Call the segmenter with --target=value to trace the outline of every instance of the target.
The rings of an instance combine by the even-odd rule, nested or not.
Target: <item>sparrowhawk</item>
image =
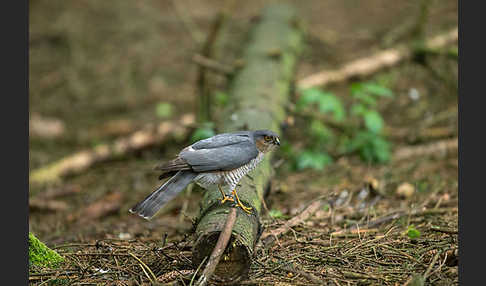
[[[205,189],[216,184],[222,195],[221,203],[228,201],[234,202],[246,212],[251,213],[251,207],[247,207],[242,204],[235,189],[239,181],[259,164],[265,154],[280,144],[279,135],[269,130],[257,130],[255,131],[242,131],[219,134],[197,142],[183,149],[174,160],[158,165],[155,169],[163,171],[158,179],[171,178],[159,187],[143,200],[130,209],[131,213],[137,214],[147,219],[152,218],[160,208],[172,199],[193,181]],[[231,191],[232,196],[228,196],[220,187],[228,186]]]

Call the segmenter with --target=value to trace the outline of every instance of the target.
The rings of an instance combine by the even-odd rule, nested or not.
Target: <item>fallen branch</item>
[[[354,228],[356,229],[351,229],[336,231],[332,233],[331,234],[332,237],[349,237],[354,236],[359,237],[362,235],[378,233],[378,229],[371,228],[369,229],[362,229]]]
[[[447,228],[445,228],[437,226],[431,226],[429,229],[433,231],[440,232],[440,233],[453,234],[458,234],[458,230]]]
[[[382,51],[368,57],[355,60],[336,70],[325,70],[315,74],[305,77],[297,82],[297,86],[300,88],[308,88],[317,86],[321,86],[346,80],[353,77],[362,77],[367,76],[381,69],[393,66],[394,65],[413,56],[413,50],[404,45],[402,45],[395,48]],[[435,49],[443,47],[458,40],[458,29],[457,27],[448,32],[437,36],[425,42],[425,47],[429,49]]]
[[[443,156],[449,153],[457,152],[458,146],[458,138],[456,138],[438,141],[424,145],[420,145],[411,147],[405,147],[401,148],[394,152],[393,156],[393,160],[397,161],[413,157],[422,156],[439,155]]]
[[[180,122],[163,122],[154,128],[149,126],[141,130],[135,132],[131,135],[127,137],[123,137],[110,144],[103,144],[91,149],[81,151],[54,162],[31,172],[29,182],[41,184],[54,182],[60,180],[61,177],[70,174],[77,174],[89,168],[94,164],[122,156],[130,152],[150,147],[161,143],[167,140],[168,136],[180,136],[184,137],[189,133],[189,128],[194,122],[194,117],[191,113],[181,116]]]
[[[236,207],[231,208],[226,220],[224,227],[220,234],[217,242],[210,256],[205,268],[203,272],[199,278],[196,285],[201,286],[206,285],[213,274],[219,261],[225,250],[231,237],[232,230],[236,219]]]
[[[32,211],[49,211],[54,212],[63,211],[67,209],[68,207],[67,203],[63,202],[64,201],[50,200],[46,200],[34,198],[33,199],[29,199],[29,209]]]
[[[294,217],[288,221],[282,226],[278,228],[268,232],[264,232],[261,237],[261,241],[262,241],[265,248],[269,247],[272,243],[276,241],[278,237],[290,230],[293,227],[303,222],[311,217],[316,211],[320,209],[323,203],[321,200],[317,200],[304,209],[300,214]]]
[[[199,54],[195,54],[192,58],[192,61],[199,65],[200,66],[208,69],[214,71],[227,75],[230,75],[234,73],[234,69],[233,66],[221,63],[217,61]]]

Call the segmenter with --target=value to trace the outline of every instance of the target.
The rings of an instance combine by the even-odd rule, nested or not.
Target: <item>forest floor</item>
[[[277,174],[271,180],[262,222],[266,232],[276,229],[300,214],[316,200],[326,201],[310,217],[292,228],[271,245],[257,244],[256,255],[245,285],[458,285],[458,148],[443,152],[440,143],[457,141],[457,60],[438,55],[428,60],[426,65],[410,60],[374,74],[371,79],[386,83],[396,96],[380,102],[379,108],[389,129],[401,131],[389,137],[394,156],[389,164],[367,165],[357,156],[344,156],[323,170],[292,170],[277,150],[275,158]],[[205,36],[219,8],[217,1],[191,2],[191,11],[183,11],[187,1],[177,1],[182,7],[174,8],[175,1],[122,3],[117,7],[97,1],[42,1],[30,3],[30,119],[48,118],[64,126],[56,135],[30,133],[29,167],[31,171],[78,151],[105,143],[130,134],[149,123],[179,119],[181,114],[192,113],[197,109],[197,66],[190,59],[198,52],[196,42]],[[163,145],[134,152],[117,159],[95,165],[80,174],[65,177],[54,185],[30,185],[29,198],[39,204],[29,206],[29,228],[38,238],[67,259],[59,269],[31,266],[28,280],[34,285],[138,285],[150,282],[154,275],[159,282],[188,284],[195,270],[191,262],[191,233],[201,194],[199,189],[184,193],[175,199],[150,222],[128,213],[129,209],[159,184],[152,166],[172,157],[189,142],[189,137],[172,138]],[[306,46],[299,61],[296,78],[300,79],[324,69],[337,68],[350,61],[399,44],[407,43],[411,36],[402,31],[417,19],[421,1],[390,2],[385,0],[355,1],[316,1],[300,1],[296,6],[306,25]],[[457,1],[431,1],[425,36],[430,37],[457,27]],[[236,33],[247,31],[264,5],[264,1],[246,1],[231,18]],[[296,146],[302,143],[302,129],[307,123],[299,118],[283,132],[282,139]],[[324,88],[342,98],[347,96],[351,80]],[[162,101],[172,105],[172,115],[166,119],[158,118],[155,106]],[[194,22],[192,27],[182,23],[185,16]]]

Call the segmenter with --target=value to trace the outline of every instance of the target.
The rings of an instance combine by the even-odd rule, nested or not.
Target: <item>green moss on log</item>
[[[56,267],[64,260],[63,257],[53,250],[52,250],[39,240],[29,231],[29,265],[33,264],[34,265],[45,267]]]

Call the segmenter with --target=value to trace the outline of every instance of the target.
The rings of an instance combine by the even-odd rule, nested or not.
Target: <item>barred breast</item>
[[[194,180],[197,184],[206,189],[213,185],[219,184],[220,185],[228,185],[231,190],[235,188],[240,180],[247,174],[255,168],[260,163],[263,158],[264,154],[260,152],[257,156],[246,164],[238,168],[228,171],[207,172],[201,173],[197,176]]]
[[[259,153],[256,157],[246,164],[240,167],[230,171],[227,171],[223,172],[223,175],[226,185],[230,185],[230,189],[234,189],[242,178],[251,171],[260,163],[263,158],[264,153],[260,152]]]

